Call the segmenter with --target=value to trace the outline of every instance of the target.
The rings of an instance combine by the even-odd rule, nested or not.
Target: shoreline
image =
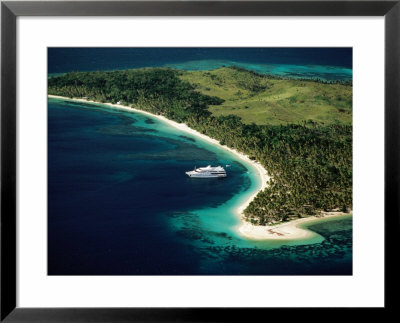
[[[267,183],[270,179],[264,167],[258,162],[252,160],[246,155],[225,145],[221,145],[219,141],[200,133],[184,124],[170,120],[163,116],[154,114],[143,110],[121,105],[109,103],[103,103],[95,101],[78,98],[71,98],[53,95],[48,95],[48,98],[67,100],[86,103],[93,103],[107,106],[115,110],[120,110],[128,112],[135,112],[147,115],[158,119],[179,130],[200,138],[221,148],[230,152],[243,161],[255,169],[258,174],[261,181],[260,188],[248,198],[240,206],[236,207],[235,212],[241,222],[234,229],[242,236],[251,240],[295,240],[311,238],[314,234],[312,231],[298,227],[300,225],[308,222],[335,217],[341,217],[352,213],[332,212],[327,212],[323,213],[319,216],[312,216],[305,218],[298,219],[271,226],[260,226],[254,225],[244,220],[243,212],[260,191],[262,191],[267,187]]]

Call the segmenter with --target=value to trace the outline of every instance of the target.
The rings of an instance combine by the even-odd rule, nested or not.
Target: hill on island
[[[182,72],[179,77],[193,85],[196,90],[204,94],[221,98],[225,101],[219,105],[212,105],[208,108],[214,116],[238,115],[243,122],[249,124],[253,122],[260,125],[265,124],[273,125],[298,123],[307,120],[311,120],[324,124],[342,123],[348,125],[352,123],[352,84],[333,84],[309,80],[281,79],[259,74],[238,67],[225,67],[214,70],[208,71],[200,71]]]

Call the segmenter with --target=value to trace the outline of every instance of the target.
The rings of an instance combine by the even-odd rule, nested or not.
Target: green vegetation
[[[71,97],[79,97],[104,102],[118,102],[157,114],[161,114],[172,120],[186,123],[190,127],[248,155],[262,163],[272,178],[267,188],[257,196],[244,212],[247,220],[262,225],[315,214],[322,210],[328,211],[338,209],[346,211],[352,207],[352,132],[351,85],[341,84],[327,84],[313,81],[280,79],[262,76],[239,68],[222,68],[214,71],[186,72],[162,68],[150,68],[123,71],[72,73],[49,79],[49,94]]]
[[[212,104],[217,105],[223,103],[222,99],[202,94],[194,90],[193,86],[186,82],[181,81],[177,76],[179,72],[169,69],[156,68],[158,69],[142,69],[121,71],[103,72],[72,72],[59,77],[50,78],[48,82],[48,93],[61,95],[72,98],[73,97],[87,98],[95,101],[116,103],[119,101],[126,105],[132,105],[140,109],[144,109],[150,112],[158,114],[162,114],[169,118],[183,123],[190,115],[210,115],[206,107]]]
[[[329,84],[308,80],[298,80],[273,78],[235,67],[228,67],[210,71],[197,71],[181,74],[181,79],[189,82],[194,85],[196,90],[202,93],[224,99],[224,103],[220,105],[212,105],[209,109],[214,116],[229,115],[236,115],[242,118],[242,122],[249,124],[253,122],[257,124],[285,125],[301,122],[305,120],[313,120],[323,124],[341,123],[351,125],[352,119],[352,86],[348,84]]]

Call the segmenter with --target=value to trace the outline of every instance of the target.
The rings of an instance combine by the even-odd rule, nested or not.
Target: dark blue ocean
[[[314,238],[306,242],[265,242],[249,241],[237,235],[234,229],[239,220],[232,210],[258,185],[257,176],[251,168],[226,151],[172,128],[161,121],[142,114],[115,111],[100,105],[49,99],[48,104],[48,275],[348,275],[352,274],[352,216],[337,220],[328,220],[307,226],[316,234]],[[208,164],[215,165],[229,165],[227,178],[219,180],[214,179],[198,181],[188,178],[183,171]]]
[[[50,75],[75,71],[117,70],[144,67],[169,67],[188,70],[207,70],[225,66],[235,65],[264,74],[269,74],[286,77],[331,80],[352,80],[352,48],[48,48],[48,71]]]

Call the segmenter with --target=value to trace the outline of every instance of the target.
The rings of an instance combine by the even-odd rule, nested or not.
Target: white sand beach
[[[299,227],[300,224],[330,217],[336,217],[349,214],[338,212],[327,212],[318,217],[313,216],[292,221],[272,226],[256,226],[244,220],[243,216],[243,212],[246,208],[259,192],[265,189],[270,178],[265,169],[261,164],[252,160],[247,156],[233,149],[221,144],[216,140],[198,132],[192,129],[185,124],[176,122],[168,119],[163,116],[153,114],[149,112],[122,105],[97,102],[84,99],[75,98],[71,99],[66,97],[52,95],[48,95],[49,98],[52,98],[82,102],[90,102],[108,106],[113,109],[140,113],[154,117],[164,122],[173,127],[209,142],[229,151],[247,164],[255,169],[259,175],[261,180],[259,189],[253,194],[241,205],[235,210],[240,219],[240,223],[236,229],[244,238],[255,240],[286,240],[307,239],[313,235],[311,231]]]
[[[313,232],[304,228],[301,228],[300,225],[307,223],[320,221],[329,218],[334,218],[339,217],[348,216],[352,213],[332,212],[325,212],[318,216],[312,216],[304,218],[294,220],[271,226],[257,226],[247,222],[242,223],[238,229],[238,230],[243,236],[249,239],[256,240],[301,240],[313,237]]]

